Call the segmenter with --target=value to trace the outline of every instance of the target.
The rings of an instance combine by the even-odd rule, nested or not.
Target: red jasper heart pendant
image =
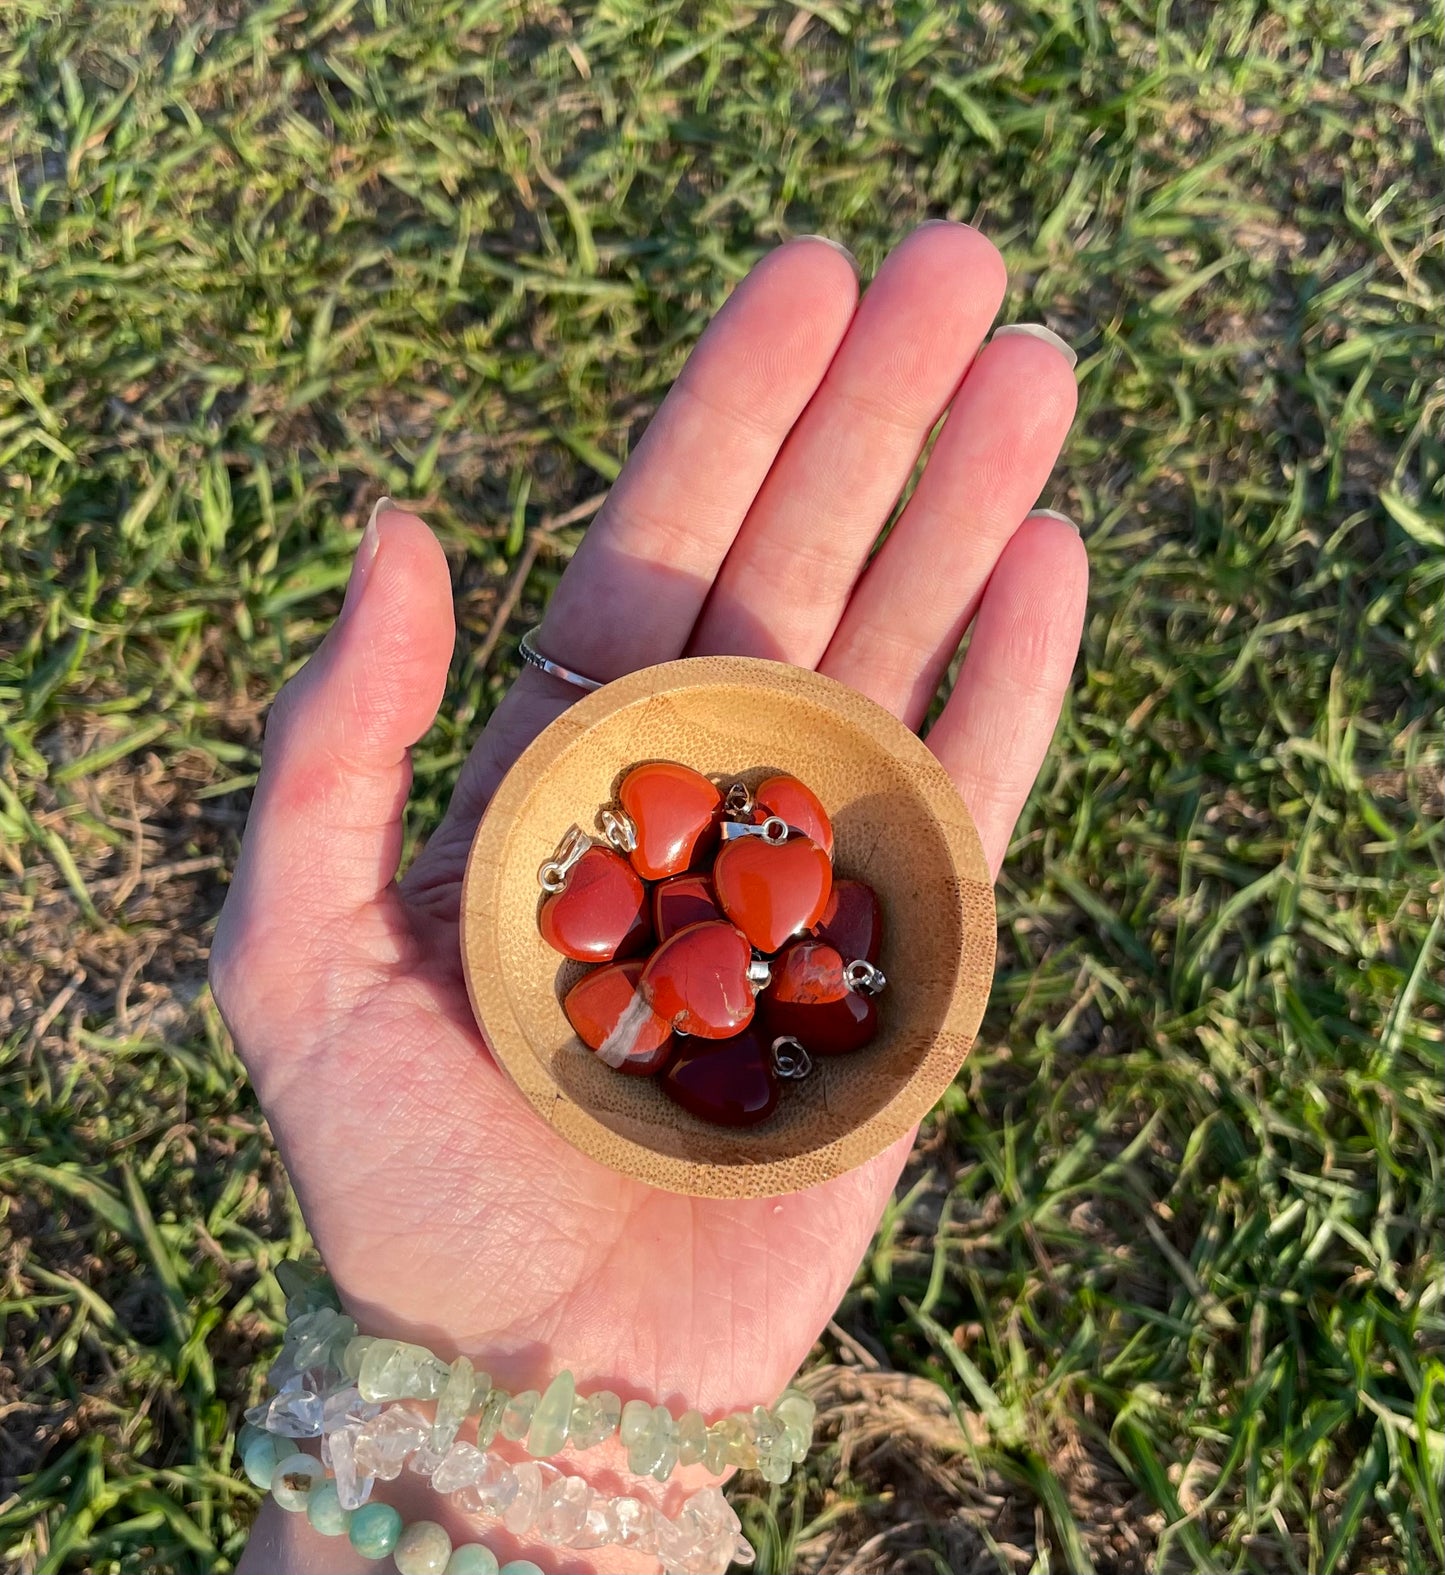
[[[751,949],[745,935],[730,922],[704,922],[684,928],[660,946],[646,966],[638,990],[657,1015],[682,1033],[708,1039],[720,1039],[736,1034],[751,1021],[756,1003],[749,975]]]
[[[652,890],[652,913],[655,936],[658,943],[665,941],[680,930],[695,923],[720,921],[726,918],[717,902],[710,878],[705,874],[684,874],[663,881]]]
[[[832,866],[825,851],[806,837],[791,837],[779,843],[747,834],[724,844],[713,870],[714,888],[723,911],[759,951],[770,954],[778,951],[792,936],[815,925],[826,907],[832,886]]]
[[[780,773],[761,782],[754,795],[755,815],[759,824],[770,816],[780,818],[793,831],[800,833],[819,846],[831,860],[834,844],[833,828],[828,814],[815,794],[800,779]]]
[[[753,1126],[771,1114],[778,1102],[778,1085],[772,1073],[769,1042],[753,1027],[724,1041],[689,1043],[685,1040],[659,1081],[664,1092],[685,1109],[702,1120],[732,1127]]]
[[[622,781],[618,793],[619,803],[632,825],[636,845],[629,851],[634,870],[646,880],[659,880],[686,871],[711,852],[722,806],[722,794],[710,780],[687,767],[673,762],[652,762],[633,768]]]
[[[542,901],[538,926],[547,943],[565,956],[588,962],[606,962],[640,953],[650,944],[651,928],[646,891],[640,878],[625,858],[607,848],[593,844],[580,856],[567,872],[563,887]]]
[[[564,1012],[581,1041],[592,1050],[600,1050],[636,1001],[636,989],[646,963],[640,959],[593,970],[572,987],[563,1001]],[[672,1050],[672,1035],[669,1025],[650,1011],[637,1026],[630,1049],[622,1060],[608,1060],[617,1070],[630,1075],[647,1075],[660,1069]]]
[[[876,1036],[878,1025],[878,1005],[871,995],[849,989],[843,958],[835,948],[818,940],[803,940],[788,949],[773,963],[773,979],[762,1000],[767,1035],[795,1037],[811,1055],[827,1056],[859,1050]]]
[[[848,960],[863,959],[871,963],[878,963],[882,945],[882,918],[879,900],[871,887],[860,881],[841,879],[834,882],[828,904],[814,931],[817,938],[826,942]]]

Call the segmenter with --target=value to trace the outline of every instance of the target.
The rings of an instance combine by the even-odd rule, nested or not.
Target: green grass
[[[1011,263],[1010,316],[1045,318],[1080,348],[1081,418],[1051,499],[1083,521],[1095,575],[1079,683],[1001,884],[1001,965],[984,1043],[924,1135],[907,1185],[815,1361],[836,1448],[781,1494],[739,1493],[766,1569],[868,1570],[1425,1572],[1445,1565],[1441,907],[1442,264],[1437,30],[1407,4],[907,3],[507,5],[495,0],[200,4],[192,0],[9,0],[0,19],[0,880],[0,1564],[22,1571],[211,1571],[238,1555],[255,1494],[231,1475],[228,1441],[279,1309],[265,1266],[303,1240],[293,1202],[204,988],[205,944],[242,823],[265,702],[335,613],[363,496],[423,497],[454,558],[464,636],[480,644],[532,527],[605,486],[708,316],[759,253],[790,232],[826,230],[871,267],[914,220],[946,214],[983,224]],[[459,656],[443,719],[419,752],[414,829],[433,823],[460,759],[514,670],[516,633],[543,602],[575,533],[541,553],[487,665]]]

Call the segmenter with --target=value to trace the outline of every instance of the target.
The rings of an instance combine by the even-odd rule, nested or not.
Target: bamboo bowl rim
[[[875,702],[818,673],[752,657],[684,658],[627,675],[578,700],[534,739],[502,781],[475,835],[463,879],[460,927],[464,972],[474,1014],[493,1055],[537,1114],[572,1145],[609,1168],[665,1190],[697,1196],[737,1198],[772,1196],[816,1185],[866,1162],[910,1132],[952,1083],[975,1038],[991,986],[996,936],[992,881],[973,820],[946,771],[918,737]],[[561,991],[583,970],[560,959],[522,919],[519,903],[538,897],[536,871],[572,821],[590,828],[607,788],[590,802],[568,802],[556,785],[577,772],[605,782],[637,759],[687,757],[686,752],[618,754],[619,739],[676,729],[680,718],[716,752],[726,739],[730,764],[720,770],[755,780],[767,770],[796,769],[781,753],[806,748],[811,727],[835,745],[821,768],[826,777],[886,784],[897,811],[926,845],[924,885],[891,891],[876,881],[885,913],[885,965],[892,992],[910,985],[888,961],[896,908],[925,888],[933,906],[928,939],[942,951],[915,994],[930,1003],[927,1022],[908,1022],[916,997],[905,997],[896,1036],[886,1015],[880,1042],[852,1056],[815,1062],[815,1074],[784,1089],[779,1111],[760,1127],[741,1131],[702,1123],[676,1106],[648,1079],[626,1078],[602,1066],[578,1045],[561,1010]],[[745,761],[750,711],[737,705],[751,694],[754,704],[781,710],[790,722],[758,745],[764,758]],[[849,805],[822,794],[838,833],[838,876],[861,875],[841,854],[850,832]],[[876,805],[852,830],[855,844],[879,822]],[[893,1051],[872,1069],[855,1065],[896,1040]],[[789,1100],[813,1100],[811,1114],[799,1107],[774,1131]],[[698,721],[716,700],[717,733]],[[893,850],[894,861],[909,855],[911,844]]]

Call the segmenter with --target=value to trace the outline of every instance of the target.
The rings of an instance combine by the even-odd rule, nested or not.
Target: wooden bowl
[[[919,739],[883,708],[833,680],[782,664],[745,657],[684,659],[634,673],[581,699],[538,737],[506,776],[476,835],[465,876],[461,922],[463,959],[473,1008],[496,1057],[541,1117],[573,1145],[609,1168],[657,1187],[691,1195],[736,1198],[773,1195],[813,1186],[859,1165],[911,1130],[954,1079],[973,1042],[991,982],[996,940],[992,884],[973,821],[947,774]],[[869,882],[879,894],[884,919],[882,1031],[871,1047],[850,1056],[816,1059],[810,1076],[784,1086],[777,1111],[758,1127],[739,1131],[704,1123],[668,1100],[653,1079],[621,1076],[580,1045],[562,1012],[561,995],[584,970],[551,950],[538,933],[539,870],[573,822],[591,831],[627,768],[648,759],[676,759],[710,776],[757,782],[776,771],[792,772],[815,790],[834,821],[836,872]]]

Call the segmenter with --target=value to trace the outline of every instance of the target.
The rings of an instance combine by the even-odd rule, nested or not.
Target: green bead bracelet
[[[341,1355],[341,1370],[368,1404],[408,1399],[435,1400],[436,1412],[432,1448],[443,1450],[470,1416],[478,1416],[478,1447],[487,1448],[497,1436],[522,1444],[535,1458],[551,1458],[568,1445],[579,1450],[595,1447],[619,1433],[632,1473],[666,1481],[676,1466],[702,1465],[715,1475],[734,1467],[758,1470],[769,1482],[784,1483],[811,1447],[815,1408],[812,1401],[797,1391],[787,1391],[774,1407],[735,1413],[709,1425],[700,1412],[690,1409],[675,1419],[667,1408],[636,1399],[624,1403],[611,1390],[578,1396],[572,1372],[562,1371],[545,1389],[509,1394],[463,1356],[448,1364],[420,1345],[360,1334],[349,1339]]]

